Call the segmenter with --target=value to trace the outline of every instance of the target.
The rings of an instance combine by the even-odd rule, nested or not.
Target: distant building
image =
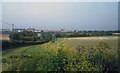
[[[21,32],[26,31],[30,31],[38,33],[41,33],[42,31],[43,30],[39,30],[32,28],[29,28],[25,29],[13,29],[13,32]]]
[[[13,32],[21,32],[25,31],[25,29],[13,29]]]

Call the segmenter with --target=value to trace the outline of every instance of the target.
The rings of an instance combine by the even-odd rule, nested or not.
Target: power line
[[[0,20],[0,22],[7,24],[12,25],[12,24],[2,20]]]

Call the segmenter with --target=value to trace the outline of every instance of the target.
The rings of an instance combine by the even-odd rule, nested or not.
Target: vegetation
[[[67,32],[44,32],[38,33],[30,31],[26,31],[28,30],[21,32],[3,32],[1,33],[6,34],[10,33],[10,40],[6,41],[7,40],[2,40],[3,45],[2,48],[4,50],[11,48],[22,46],[28,45],[32,45],[46,43],[50,41],[55,42],[55,39],[58,38],[62,38],[77,37],[85,37],[100,36],[113,36],[113,33],[117,33],[120,31],[81,31]],[[39,36],[37,35],[40,34]]]
[[[11,41],[17,41],[15,40],[20,41],[35,41],[39,39],[39,37],[37,37],[37,33],[30,31],[25,31],[21,32],[14,32],[10,34],[10,37]]]
[[[10,40],[13,41],[20,41],[24,42],[28,41],[32,41],[37,42],[35,41],[44,42],[48,42],[52,40],[52,36],[51,33],[46,33],[48,32],[44,33],[46,32],[42,33],[41,32],[41,36],[38,36],[38,34],[34,32],[30,31],[24,31],[22,32],[14,32],[10,34]]]
[[[3,43],[2,48],[4,50],[17,47],[22,46],[30,45],[41,44],[51,41],[52,41],[52,34],[50,33],[45,32],[47,33],[43,32],[45,33],[41,33],[41,36],[38,36],[38,34],[34,32],[30,31],[25,31],[21,32],[14,32],[10,33],[10,37],[9,35],[10,39],[11,40],[2,40],[2,45]]]
[[[118,56],[117,51],[118,47],[118,41],[117,37],[85,37],[81,38],[73,38],[55,39],[57,40],[53,43],[51,42],[45,43],[47,44],[29,46],[27,47],[23,47],[14,49],[3,54],[2,61],[3,59],[2,63],[3,71],[63,71],[82,71],[80,72],[89,71],[97,71],[104,72],[117,71],[117,66]]]

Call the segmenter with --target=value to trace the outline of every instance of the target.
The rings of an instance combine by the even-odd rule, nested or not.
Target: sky
[[[33,28],[45,30],[44,29],[54,30],[58,30],[62,29],[67,30],[117,30],[118,28],[118,3],[116,2],[3,2],[2,5],[2,20],[10,24],[14,24],[15,26],[15,28]],[[5,28],[11,28],[11,26],[7,24],[3,23],[2,22],[2,27]]]
[[[1,0],[1,2],[116,2],[120,1],[120,0]]]

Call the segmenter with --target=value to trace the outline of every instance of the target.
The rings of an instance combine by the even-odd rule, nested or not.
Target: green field
[[[118,37],[112,36],[108,36],[110,37],[90,37],[64,38],[61,39],[61,38],[56,39],[55,43],[50,42],[45,44],[39,45],[30,46],[17,48],[11,50],[4,53],[2,57],[2,63],[3,71],[102,71],[106,70],[105,71],[109,70],[116,71],[117,67],[117,62],[118,54],[117,56],[118,44]]]

